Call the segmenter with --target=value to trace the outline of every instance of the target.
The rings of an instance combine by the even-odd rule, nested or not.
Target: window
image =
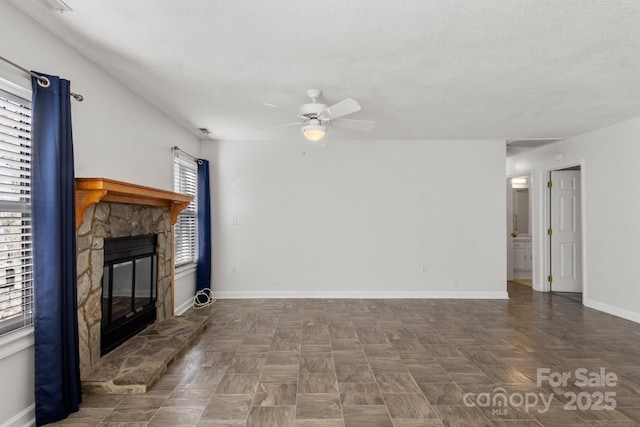
[[[196,198],[197,192],[197,165],[196,161],[184,155],[177,151],[174,151],[174,191],[184,194],[190,195],[194,197],[193,201],[179,215],[174,230],[174,261],[176,267],[182,266],[190,264],[195,264],[197,255],[197,202]]]
[[[4,90],[0,89],[0,334],[32,324],[33,314],[33,295],[30,175],[31,163],[31,102]]]

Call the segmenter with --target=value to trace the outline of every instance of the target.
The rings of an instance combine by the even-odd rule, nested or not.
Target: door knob
[[[515,238],[516,238],[518,234],[517,231],[513,231],[511,234],[512,237]]]

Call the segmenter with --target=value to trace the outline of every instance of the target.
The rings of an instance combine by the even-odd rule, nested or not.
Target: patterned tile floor
[[[218,300],[211,325],[188,352],[174,362],[156,386],[146,395],[85,395],[79,412],[54,425],[84,426],[240,426],[353,427],[486,426],[640,426],[640,325],[592,310],[567,297],[533,292],[530,287],[509,283],[510,300],[355,300],[321,299],[297,300]]]

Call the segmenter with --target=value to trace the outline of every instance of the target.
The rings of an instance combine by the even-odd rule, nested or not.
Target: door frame
[[[529,176],[529,191],[530,215],[529,222],[530,228],[528,233],[531,237],[532,243],[532,254],[535,254],[534,249],[535,229],[534,225],[535,211],[534,193],[536,184],[535,181],[535,173],[532,169],[507,176],[506,183],[506,234],[507,238],[506,242],[507,258],[507,281],[513,280],[514,275],[513,270],[513,239],[511,235],[512,231],[513,206],[511,180],[518,177]],[[535,283],[535,267],[538,262],[537,256],[533,255],[532,264],[532,282]]]
[[[585,206],[587,198],[586,161],[583,159],[575,161],[560,162],[551,167],[544,169],[539,178],[539,184],[542,190],[535,199],[539,204],[538,208],[534,207],[542,219],[541,223],[542,227],[536,231],[536,235],[541,243],[539,250],[543,262],[538,263],[538,276],[540,279],[538,291],[547,292],[551,292],[551,287],[546,277],[551,274],[551,267],[550,262],[551,258],[550,243],[550,238],[546,231],[550,228],[550,211],[551,207],[550,196],[550,191],[547,186],[551,176],[551,172],[577,166],[580,167],[581,203],[580,209],[581,227],[582,285],[582,297],[583,301],[587,299],[588,291],[587,268],[586,270],[587,261],[586,227],[587,219],[585,214],[586,210]]]

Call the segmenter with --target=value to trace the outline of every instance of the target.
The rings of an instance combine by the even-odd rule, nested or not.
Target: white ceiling
[[[209,128],[212,139],[231,140],[302,138],[297,127],[256,131],[258,127],[294,121],[298,105],[307,101],[306,89],[323,88],[328,105],[349,96],[360,102],[362,110],[348,118],[376,120],[376,128],[368,133],[331,129],[326,138],[391,139],[476,139],[535,140],[539,138],[565,138],[640,116],[640,0],[386,0],[327,0],[320,2],[297,0],[244,0],[240,1],[188,0],[112,0],[106,1],[64,0],[74,10],[65,14],[49,12],[36,0],[10,0],[15,5],[147,100],[202,137],[197,128]],[[266,108],[262,102],[277,104],[283,111]]]

